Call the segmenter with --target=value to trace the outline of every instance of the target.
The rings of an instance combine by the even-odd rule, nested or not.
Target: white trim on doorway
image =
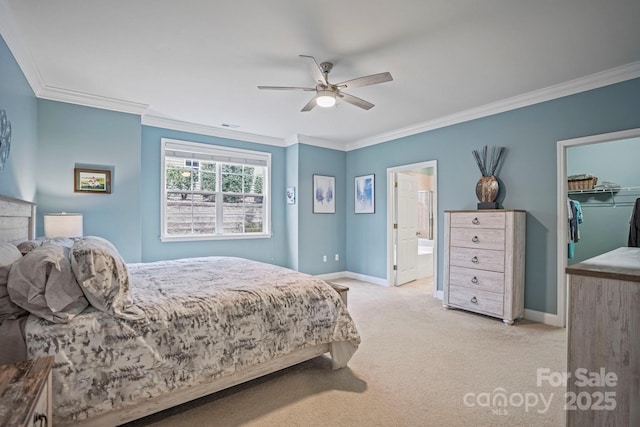
[[[636,128],[627,130],[558,141],[557,144],[557,319],[555,319],[555,326],[566,327],[567,300],[566,296],[567,284],[567,275],[565,272],[567,265],[567,245],[568,241],[567,237],[568,233],[567,214],[567,205],[566,201],[568,196],[567,181],[567,149],[571,147],[601,143],[633,138],[640,137],[640,128]]]
[[[417,169],[433,168],[435,195],[433,202],[434,219],[433,232],[434,247],[433,256],[434,267],[433,270],[433,281],[434,285],[433,292],[433,297],[442,299],[442,291],[438,292],[438,253],[437,249],[438,239],[438,193],[437,170],[437,159],[423,162],[387,168],[387,281],[387,286],[395,286],[395,276],[393,268],[394,264],[394,238],[393,234],[394,230],[394,191],[393,174],[400,172],[406,172]]]

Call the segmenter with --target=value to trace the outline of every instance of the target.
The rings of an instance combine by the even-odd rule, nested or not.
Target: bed
[[[78,424],[111,426],[121,424],[276,371],[327,353],[331,354],[334,369],[345,367],[360,343],[358,332],[340,296],[328,283],[308,275],[277,266],[234,257],[203,257],[147,263],[125,264],[111,243],[99,237],[53,240],[33,239],[34,204],[0,196],[0,242],[22,248],[24,254],[8,268],[7,288],[11,298],[28,312],[22,319],[28,358],[55,355],[53,374],[54,394],[54,425]],[[20,292],[22,282],[31,287],[45,276],[45,285],[40,284],[42,297],[48,297],[44,307],[28,305],[37,300]],[[71,285],[69,277],[73,277],[81,292]],[[56,268],[51,268],[51,259],[56,260]]]

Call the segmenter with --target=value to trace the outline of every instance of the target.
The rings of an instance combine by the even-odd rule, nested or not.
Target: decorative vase
[[[499,192],[499,184],[497,178],[492,175],[490,176],[482,176],[476,184],[476,194],[478,199],[481,203],[477,204],[479,209],[497,209],[497,204],[495,201]]]

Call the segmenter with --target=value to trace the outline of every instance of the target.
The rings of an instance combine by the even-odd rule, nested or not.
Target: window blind
[[[173,141],[169,140],[164,142],[165,156],[214,162],[242,164],[257,166],[268,166],[269,161],[271,154],[262,152],[248,151],[213,145],[196,143],[182,144],[178,141]]]

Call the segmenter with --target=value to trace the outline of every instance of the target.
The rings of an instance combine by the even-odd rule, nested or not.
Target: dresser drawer
[[[500,272],[504,272],[504,251],[500,251],[484,249],[477,249],[458,247],[450,247],[449,253],[450,261],[450,265],[475,269],[487,270]]]
[[[453,246],[499,250],[504,250],[505,240],[505,231],[502,229],[489,229],[459,228],[452,228],[450,235],[450,245]]]
[[[449,284],[457,286],[463,286],[472,289],[476,289],[488,291],[496,293],[504,293],[504,273],[500,272],[490,271],[451,266],[449,274]]]
[[[451,306],[457,307],[500,317],[503,315],[503,294],[471,289],[465,287],[450,285],[449,291],[448,302]]]
[[[474,212],[451,212],[451,227],[486,228],[501,229],[505,228],[505,212],[484,212],[480,213]]]

